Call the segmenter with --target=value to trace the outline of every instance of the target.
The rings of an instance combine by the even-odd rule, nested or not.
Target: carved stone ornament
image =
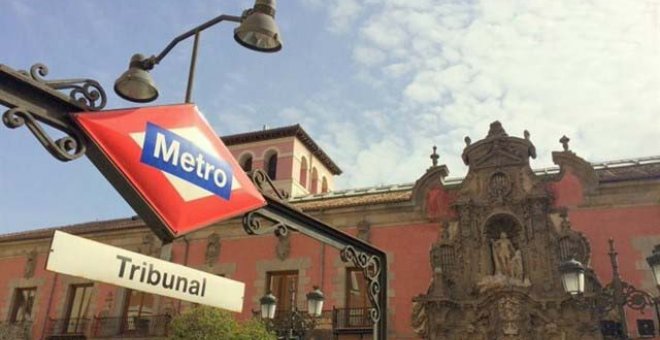
[[[290,233],[286,233],[278,235],[277,236],[278,240],[275,251],[278,259],[283,261],[289,257],[291,250],[290,237]]]
[[[488,188],[492,199],[502,201],[511,192],[512,186],[511,182],[508,176],[501,172],[496,172],[490,177],[489,184]]]
[[[31,250],[33,251],[28,252],[26,256],[26,262],[24,270],[24,278],[29,279],[33,277],[35,273],[37,257],[38,254],[36,250]]]
[[[462,158],[470,168],[452,202],[454,212],[442,217],[449,218],[446,223],[455,227],[451,237],[446,231],[430,249],[429,257],[432,273],[427,291],[414,298],[411,323],[414,330],[422,339],[439,340],[555,340],[601,339],[596,309],[581,309],[567,303],[558,268],[563,258],[570,255],[588,261],[590,249],[583,236],[571,230],[566,217],[561,231],[551,227],[554,223],[550,216],[556,212],[547,180],[536,175],[529,166],[529,158],[537,156],[528,131],[523,138],[508,136],[500,122],[493,122],[486,138],[466,145]],[[596,280],[595,276],[587,274],[588,280]]]
[[[213,233],[208,236],[207,242],[207,246],[205,254],[205,264],[208,266],[212,266],[217,260],[220,254],[221,247],[220,238],[217,233]]]
[[[143,237],[141,245],[139,247],[138,252],[145,255],[149,256],[153,256],[157,254],[158,251],[154,235],[150,234],[148,234]]]
[[[358,232],[356,237],[366,242],[369,242],[370,236],[370,231],[371,225],[367,220],[363,220],[358,223],[357,228]]]

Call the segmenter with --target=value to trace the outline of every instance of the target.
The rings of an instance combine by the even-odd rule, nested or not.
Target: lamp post
[[[562,281],[565,291],[570,294],[571,298],[574,301],[586,307],[595,307],[601,316],[614,309],[621,323],[621,331],[618,335],[620,339],[629,339],[628,327],[625,309],[626,307],[635,310],[642,310],[654,304],[652,296],[646,292],[641,290],[622,280],[618,268],[618,253],[616,252],[613,239],[609,239],[609,251],[610,263],[612,270],[612,281],[600,291],[594,294],[589,294],[585,293],[584,281],[584,274],[585,270],[583,266],[579,261],[572,259],[561,264],[559,269],[562,276]],[[653,252],[656,257],[650,256],[655,260],[660,261],[660,250],[657,246],[658,253]]]
[[[263,52],[278,52],[282,46],[278,28],[274,20],[275,10],[275,0],[256,0],[253,8],[244,11],[241,17],[223,14],[195,27],[176,37],[158,54],[147,58],[141,54],[135,54],[131,57],[128,70],[121,75],[115,82],[114,89],[119,96],[127,100],[140,103],[150,102],[156,99],[159,94],[158,90],[149,72],[164,59],[171,50],[180,42],[194,36],[194,41],[192,53],[185,101],[190,104],[196,63],[199,39],[201,32],[223,21],[237,22],[241,24],[234,31],[234,38],[240,45],[253,50]]]
[[[660,294],[660,244],[659,244],[654,247],[652,254],[648,258],[647,256],[647,261],[652,271],[656,286]],[[658,295],[654,300],[655,307],[656,311],[656,317],[659,324],[660,324],[660,295]]]
[[[316,324],[316,318],[321,316],[324,300],[324,296],[321,290],[315,286],[313,291],[307,294],[307,316],[300,311],[295,304],[295,290],[292,288],[289,289],[291,310],[282,318],[277,318],[283,322],[276,324],[275,319],[277,299],[269,292],[260,299],[262,320],[266,320],[266,324],[269,329],[283,335],[278,338],[287,340],[296,339],[302,339],[307,332],[313,330]]]

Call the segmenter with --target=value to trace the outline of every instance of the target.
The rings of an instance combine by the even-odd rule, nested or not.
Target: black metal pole
[[[621,339],[628,339],[628,328],[625,310],[626,301],[623,290],[623,285],[618,268],[617,256],[618,254],[615,249],[614,245],[614,241],[611,237],[609,240],[609,250],[608,254],[610,257],[610,262],[611,264],[613,277],[612,278],[613,298],[616,310],[621,321],[622,335]]]
[[[187,103],[192,103],[191,97],[192,95],[193,82],[194,82],[196,64],[199,41],[201,32],[199,30],[195,35],[193,47],[190,64],[188,79],[186,94],[185,101]]]
[[[152,60],[154,64],[158,64],[171,50],[175,46],[180,42],[202,31],[223,21],[227,21],[236,22],[240,23],[242,18],[238,16],[225,15],[223,14],[208,21],[176,37],[156,56]]]

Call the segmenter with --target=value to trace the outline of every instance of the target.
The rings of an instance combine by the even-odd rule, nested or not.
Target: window
[[[318,191],[318,173],[316,167],[313,167],[312,169],[311,182],[311,190],[310,190],[312,194],[316,194]]]
[[[271,180],[276,180],[277,170],[277,164],[278,160],[277,153],[275,152],[266,157],[266,168],[267,174]]]
[[[149,319],[147,318],[153,315],[154,296],[150,294],[138,291],[128,290],[127,289],[123,315],[123,325],[124,331],[145,331],[148,327]]]
[[[655,324],[653,319],[637,319],[637,326],[638,332],[641,337],[650,337],[650,338],[654,337],[656,333],[655,328]]]
[[[296,298],[298,275],[298,271],[280,271],[278,272],[269,272],[267,275],[267,286],[269,291],[277,298],[276,315],[284,315],[279,312],[288,313],[296,303]]]
[[[367,284],[366,279],[362,270],[358,268],[348,268],[347,271],[346,294],[346,308],[365,308],[370,306],[367,295]]]
[[[84,332],[85,323],[85,319],[87,316],[93,288],[92,282],[87,284],[75,285],[71,285],[70,290],[66,318],[65,322],[66,328],[66,333],[80,333]]]
[[[307,188],[307,174],[308,170],[307,159],[303,156],[301,160],[301,164],[299,180],[300,185],[306,188]]]
[[[252,162],[253,160],[251,155],[248,154],[241,157],[240,165],[242,169],[246,172],[248,172],[252,170]]]
[[[328,185],[327,178],[324,176],[322,179],[322,183],[321,192],[324,193],[328,192]]]
[[[357,268],[347,268],[346,279],[346,302],[345,321],[346,325],[350,327],[365,327],[370,325],[370,320],[368,308],[371,306],[367,295],[367,282],[362,270]]]
[[[32,315],[31,315],[36,293],[36,288],[32,287],[30,288],[20,288],[16,289],[13,300],[13,305],[10,316],[10,323],[14,323],[30,321],[32,320]]]

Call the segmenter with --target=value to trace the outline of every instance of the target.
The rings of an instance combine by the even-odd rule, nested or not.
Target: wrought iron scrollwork
[[[6,127],[14,129],[25,125],[51,155],[61,161],[70,161],[78,158],[85,153],[86,148],[80,136],[72,130],[62,130],[67,136],[54,140],[47,134],[32,114],[23,108],[18,107],[9,110],[4,113],[2,119]]]
[[[38,63],[31,66],[30,71],[20,71],[20,73],[29,78],[56,90],[70,90],[69,97],[87,110],[92,111],[97,111],[103,109],[107,103],[107,97],[104,89],[97,80],[79,78],[81,79],[49,80],[43,78],[48,75],[49,70],[47,66],[41,63]]]
[[[264,193],[267,192],[271,192],[275,194],[280,200],[285,200],[287,197],[286,193],[276,187],[273,182],[267,174],[263,170],[259,169],[255,169],[249,173],[250,178],[260,192]]]
[[[368,297],[374,307],[370,309],[370,317],[373,322],[376,323],[380,321],[382,314],[381,307],[379,301],[379,295],[381,292],[381,284],[379,280],[382,270],[382,265],[380,259],[376,256],[364,252],[358,251],[352,246],[347,246],[339,253],[343,262],[352,262],[357,267],[363,270],[363,272],[368,283]]]
[[[646,292],[638,289],[631,285],[625,282],[622,282],[623,296],[625,306],[635,310],[642,310],[648,307],[654,307],[654,301],[652,296]]]
[[[291,228],[282,222],[266,216],[258,210],[247,213],[243,217],[242,222],[245,232],[251,235],[262,235],[273,231],[276,236],[286,236]],[[262,223],[267,222],[267,226]]]

